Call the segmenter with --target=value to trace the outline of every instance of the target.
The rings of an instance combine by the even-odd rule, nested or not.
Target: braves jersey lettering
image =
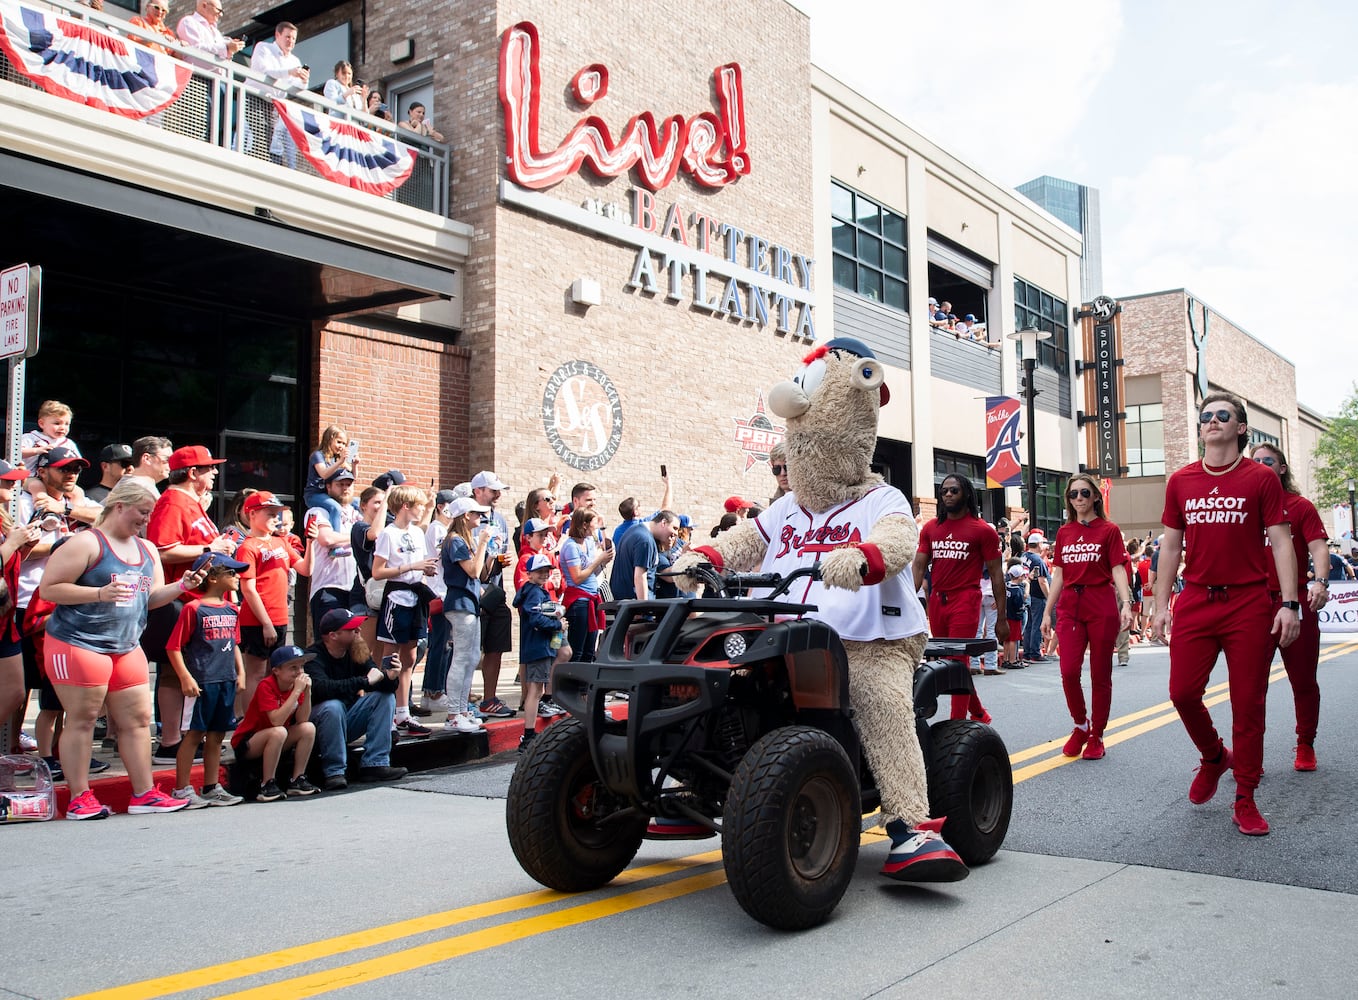
[[[817,555],[826,553],[847,544],[858,544],[863,540],[858,528],[848,524],[824,525],[800,535],[792,525],[784,526],[779,537],[781,548],[774,558],[781,558],[793,551],[798,555]]]
[[[787,494],[777,500],[754,521],[768,545],[760,571],[784,573],[812,564],[830,550],[863,541],[879,521],[890,516],[914,518],[909,503],[900,491],[885,485],[873,488],[860,499],[824,512],[810,512],[798,504],[794,494]],[[845,640],[857,641],[903,638],[927,632],[923,611],[914,593],[910,567],[876,585],[864,585],[857,593],[825,586],[821,582],[801,581],[787,600],[817,606],[806,616],[831,624]]]

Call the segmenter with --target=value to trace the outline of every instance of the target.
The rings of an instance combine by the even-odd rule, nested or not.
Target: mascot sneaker
[[[1230,749],[1222,743],[1217,762],[1210,762],[1204,757],[1189,789],[1189,799],[1191,803],[1199,805],[1206,803],[1215,795],[1220,778],[1233,764],[1233,758]]]
[[[644,839],[653,840],[701,840],[716,836],[716,831],[699,823],[662,817],[655,817],[649,822]]]
[[[969,870],[956,853],[943,839],[940,832],[945,818],[925,820],[912,830],[899,818],[887,824],[886,830],[891,839],[890,851],[881,872],[886,877],[905,882],[949,882],[960,881],[968,876]]]

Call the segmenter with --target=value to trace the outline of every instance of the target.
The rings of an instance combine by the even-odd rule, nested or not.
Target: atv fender
[[[850,704],[849,681],[847,658],[843,644],[834,630],[822,622],[810,619],[799,619],[774,623],[766,628],[746,651],[728,661],[735,667],[781,657],[786,665],[791,692],[798,712],[810,710],[846,710]]]

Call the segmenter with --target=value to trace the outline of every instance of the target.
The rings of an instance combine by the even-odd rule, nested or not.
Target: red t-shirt
[[[992,526],[968,514],[959,519],[931,520],[926,523],[920,535],[919,551],[924,552],[930,559],[930,593],[949,593],[970,589],[979,589],[986,563],[1000,557],[999,536]]]
[[[1168,528],[1184,531],[1185,583],[1201,586],[1239,586],[1266,583],[1272,555],[1263,543],[1267,527],[1289,521],[1285,498],[1278,475],[1263,465],[1244,459],[1232,471],[1218,476],[1206,473],[1201,462],[1193,462],[1173,474],[1167,481],[1162,523]]]
[[[1058,529],[1053,550],[1052,566],[1062,570],[1062,587],[1107,585],[1112,582],[1111,570],[1113,566],[1127,564],[1128,560],[1120,529],[1112,522],[1103,518],[1095,518],[1089,525],[1083,525],[1077,522],[1068,522]]]
[[[195,498],[181,490],[171,487],[162,493],[155,506],[147,526],[146,537],[161,552],[180,544],[206,547],[219,535],[217,527]],[[164,566],[166,583],[177,582],[192,567],[192,560]]]
[[[1290,521],[1292,543],[1297,566],[1297,584],[1300,592],[1305,592],[1309,554],[1308,546],[1312,541],[1328,539],[1328,535],[1317,511],[1311,501],[1297,494],[1284,493],[1287,510]],[[1265,534],[1265,544],[1268,549],[1267,565],[1269,586],[1272,591],[1280,591],[1280,584],[1277,573],[1277,567],[1271,553],[1271,542]],[[1316,568],[1317,579],[1328,579],[1328,562]]]
[[[258,685],[242,719],[233,734],[231,740],[232,747],[237,748],[255,732],[273,727],[266,714],[282,707],[292,692],[281,692],[275,675],[270,671]],[[284,724],[287,728],[295,723],[296,709]]]
[[[1142,557],[1136,567],[1136,572],[1140,579],[1143,590],[1144,598],[1149,598],[1149,587],[1150,557],[1148,553]]]
[[[559,554],[544,548],[540,554],[546,555],[552,562],[553,567],[544,586],[551,601],[561,601],[564,588],[564,578],[559,566]],[[521,589],[527,578],[526,565],[532,556],[538,554],[526,549],[517,562],[513,576],[515,590]]]
[[[283,539],[271,535],[263,537],[251,536],[242,543],[235,553],[236,559],[247,564],[247,568],[240,573],[240,580],[252,579],[272,625],[282,625],[287,623],[287,601],[288,569],[302,560]],[[240,621],[242,626],[262,626],[247,601],[241,600]]]

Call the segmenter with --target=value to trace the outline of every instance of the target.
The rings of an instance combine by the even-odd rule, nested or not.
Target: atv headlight
[[[747,644],[744,635],[740,633],[731,633],[724,637],[723,649],[728,659],[732,659],[744,653],[747,648]]]

